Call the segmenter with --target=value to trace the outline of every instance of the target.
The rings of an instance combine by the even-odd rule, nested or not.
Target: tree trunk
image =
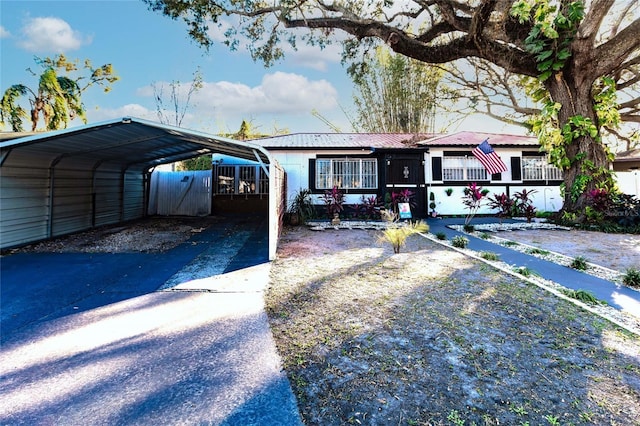
[[[576,137],[565,145],[566,155],[570,162],[569,168],[564,168],[564,200],[562,212],[576,213],[576,219],[581,222],[584,218],[584,211],[588,201],[588,192],[596,188],[606,186],[609,175],[605,173],[597,173],[597,170],[609,170],[609,163],[607,149],[602,143],[598,124],[598,119],[594,110],[591,93],[592,82],[580,81],[579,72],[569,74],[564,72],[551,77],[545,84],[553,100],[563,105],[558,114],[558,125],[562,130],[568,123],[573,130],[581,130],[572,124],[570,120],[574,117],[582,117],[590,119],[598,133],[595,138],[586,132]]]

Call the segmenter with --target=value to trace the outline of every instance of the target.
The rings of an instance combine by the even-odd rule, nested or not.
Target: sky
[[[98,87],[89,88],[82,96],[88,124],[129,116],[159,122],[154,97],[154,88],[163,90],[165,103],[169,104],[170,82],[177,82],[182,90],[187,90],[195,72],[199,70],[204,84],[192,97],[181,127],[209,133],[233,133],[238,131],[242,120],[247,120],[255,131],[264,134],[279,132],[333,132],[336,128],[343,132],[353,131],[345,112],[353,112],[353,85],[340,61],[340,46],[336,44],[323,49],[300,45],[298,51],[287,50],[285,59],[268,68],[253,61],[245,47],[232,52],[223,44],[216,44],[207,51],[189,39],[186,25],[149,10],[141,0],[96,1],[92,0],[58,1],[0,0],[0,88],[3,92],[11,85],[20,83],[32,87],[37,87],[37,80],[26,69],[40,70],[33,59],[50,57],[63,52],[68,59],[90,60],[95,68],[110,62],[120,78],[106,94]],[[450,132],[466,130],[503,133],[523,133],[518,128],[510,127],[484,116],[472,116],[446,130]],[[439,132],[448,120],[441,115],[436,122]],[[74,120],[69,127],[84,125],[82,121]],[[323,119],[313,115],[315,110]],[[182,97],[181,106],[187,104]]]

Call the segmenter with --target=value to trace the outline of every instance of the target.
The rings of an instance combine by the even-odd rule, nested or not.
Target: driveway
[[[288,425],[300,423],[297,406],[275,348],[264,310],[263,293],[268,277],[266,223],[236,217],[210,228],[166,253],[89,254],[85,253],[23,253],[2,257],[0,383],[0,424],[58,425],[232,424]]]

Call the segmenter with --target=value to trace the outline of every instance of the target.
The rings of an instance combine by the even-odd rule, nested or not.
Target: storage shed
[[[218,153],[259,162],[269,177],[269,258],[274,259],[284,207],[284,171],[264,148],[254,144],[125,116],[125,118],[63,130],[36,134],[0,142],[0,248],[4,249],[109,224],[114,224],[147,216],[148,192],[151,172],[156,166],[212,153]]]

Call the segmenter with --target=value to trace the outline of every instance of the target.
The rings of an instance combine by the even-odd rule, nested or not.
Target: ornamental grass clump
[[[387,227],[381,234],[379,238],[380,242],[388,242],[393,246],[394,254],[400,253],[400,249],[404,246],[408,237],[415,234],[428,232],[429,226],[423,221],[409,222],[398,222],[398,215],[394,212],[385,210],[382,216],[388,223]]]
[[[635,268],[630,268],[628,269],[627,269],[624,276],[623,277],[623,283],[628,286],[638,288],[640,288],[640,270],[639,270]]]
[[[469,243],[469,239],[463,236],[456,236],[452,238],[452,244],[454,247],[461,248],[465,248],[467,247]]]
[[[584,271],[587,269],[587,262],[588,262],[586,258],[582,256],[578,256],[571,261],[570,267],[577,270]]]

